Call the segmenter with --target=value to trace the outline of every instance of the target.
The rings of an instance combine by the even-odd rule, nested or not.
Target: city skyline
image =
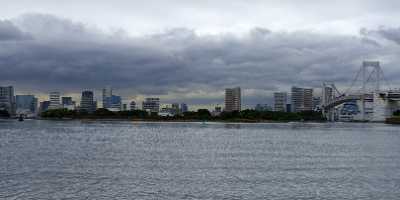
[[[183,101],[193,105],[213,107],[217,104],[222,104],[221,100],[224,96],[224,88],[239,86],[243,88],[243,105],[272,104],[274,92],[289,91],[292,86],[320,88],[323,81],[335,82],[338,89],[347,86],[363,60],[380,60],[387,79],[395,86],[400,84],[398,67],[400,60],[397,55],[400,50],[400,27],[392,20],[398,15],[395,11],[400,5],[394,1],[388,6],[371,1],[352,3],[341,1],[331,5],[312,0],[304,1],[300,4],[290,1],[279,3],[268,1],[239,2],[234,5],[226,5],[226,1],[199,3],[174,1],[160,3],[170,15],[174,10],[199,9],[194,14],[185,16],[186,22],[179,20],[182,16],[172,15],[169,20],[153,13],[152,6],[133,1],[119,1],[107,15],[94,14],[89,16],[82,11],[91,6],[95,9],[104,9],[108,3],[102,2],[95,4],[85,2],[71,1],[61,9],[51,1],[42,0],[32,3],[15,0],[8,3],[0,9],[0,79],[0,85],[14,85],[18,94],[35,94],[43,101],[50,91],[59,91],[75,98],[79,99],[81,91],[87,89],[95,91],[95,98],[100,99],[100,90],[107,85],[113,85],[124,99],[142,102],[146,97],[155,96],[169,102]],[[230,14],[221,16],[221,21],[199,20],[202,16],[207,19],[218,11]],[[245,15],[235,14],[236,7],[245,6],[251,14]],[[295,12],[298,19],[305,23],[300,23],[290,16],[280,16],[288,11]],[[127,8],[135,10],[142,7],[142,13],[127,12]],[[120,16],[121,12],[125,15],[120,18],[106,18],[111,15]],[[340,14],[330,11],[343,7]],[[134,26],[147,21],[149,26]],[[277,18],[267,18],[272,13],[276,14]],[[318,18],[321,13],[330,13],[324,17]]]

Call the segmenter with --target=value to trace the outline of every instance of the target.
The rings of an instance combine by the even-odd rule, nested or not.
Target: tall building
[[[33,95],[16,95],[16,103],[17,113],[36,113],[38,104],[38,99]]]
[[[304,93],[303,88],[293,87],[291,89],[292,112],[298,112],[302,111],[304,107],[303,103],[304,99]]]
[[[274,93],[274,111],[279,112],[286,112],[287,97],[287,93],[285,92],[278,92]]]
[[[48,109],[57,109],[61,108],[60,103],[60,93],[58,92],[50,92],[49,97],[50,104]]]
[[[14,94],[14,89],[12,86],[8,86],[6,87],[0,87],[0,110],[5,110],[11,115],[15,115],[16,107],[15,99]]]
[[[130,104],[130,110],[132,111],[137,109],[136,106],[136,102],[135,101],[131,101]]]
[[[127,104],[122,104],[122,111],[127,111],[128,109],[127,108]]]
[[[108,104],[106,108],[107,109],[111,111],[112,111],[116,112],[121,111],[122,104],[122,100],[120,96],[113,95],[110,97],[106,97],[106,101]]]
[[[286,112],[292,112],[292,107],[290,103],[286,104]]]
[[[235,87],[237,88],[229,88],[225,89],[225,110],[226,112],[241,111],[241,91],[240,87]]]
[[[325,105],[331,102],[332,100],[333,102],[333,88],[331,87],[329,87],[324,84],[322,90],[322,95],[321,104],[324,105]]]
[[[313,89],[309,88],[305,88],[303,89],[304,93],[304,99],[303,103],[304,107],[304,111],[312,111],[313,109]]]
[[[110,103],[112,95],[112,90],[111,86],[108,86],[102,90],[102,100],[103,108],[106,108],[107,109],[111,107],[111,101]]]
[[[87,111],[85,112],[91,113],[95,111],[97,107],[97,102],[94,101],[94,93],[91,91],[83,91],[82,94],[80,106],[80,110]]]
[[[61,99],[62,105],[72,105],[73,104],[72,97],[62,97]]]
[[[48,110],[50,105],[50,101],[42,101],[44,102],[40,102],[39,110],[40,114],[42,112],[44,112]]]
[[[188,112],[189,111],[188,106],[187,104],[183,103],[181,103],[180,108],[180,112],[183,113]]]
[[[291,91],[292,103],[291,102],[292,106],[291,105],[292,112],[311,111],[313,108],[313,89],[306,88],[292,87]]]
[[[62,98],[61,103],[62,101],[62,107],[65,109],[71,110],[75,110],[76,104],[72,99],[72,97],[62,97],[61,100]]]
[[[146,98],[144,102],[142,104],[142,109],[146,111],[154,113],[158,113],[160,109],[160,99],[158,98]]]
[[[180,112],[179,103],[172,103],[171,106],[171,110],[172,110],[174,114],[179,114]]]

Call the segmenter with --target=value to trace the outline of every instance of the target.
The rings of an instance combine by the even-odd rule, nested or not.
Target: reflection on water
[[[33,120],[22,122],[3,120],[0,123],[0,199],[185,199],[375,199],[400,199],[400,127],[381,124],[329,123],[286,123],[266,124],[176,123],[84,121],[37,121]]]
[[[225,128],[230,129],[240,129],[241,128],[241,124],[226,123],[225,126]]]

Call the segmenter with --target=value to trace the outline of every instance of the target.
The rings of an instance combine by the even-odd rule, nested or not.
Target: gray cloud
[[[380,29],[377,35],[370,34],[371,30],[363,30],[360,35],[353,36],[315,33],[305,31],[289,32],[275,32],[265,28],[255,27],[246,34],[240,36],[228,33],[199,35],[193,30],[184,28],[172,29],[155,34],[133,37],[121,31],[105,33],[94,27],[49,15],[29,14],[10,21],[0,21],[0,79],[0,83],[14,82],[17,87],[36,91],[47,92],[51,90],[59,90],[69,92],[78,92],[85,88],[101,88],[107,85],[112,85],[126,95],[151,95],[170,94],[170,101],[180,98],[190,102],[214,103],[220,101],[218,96],[225,87],[238,86],[244,87],[245,102],[252,104],[265,102],[273,91],[288,90],[291,85],[298,85],[312,87],[319,87],[322,81],[333,81],[344,84],[350,82],[363,59],[381,59],[387,66],[394,82],[400,73],[394,65],[400,62],[396,56],[400,47],[379,42],[384,38],[397,41],[398,37],[397,29]],[[29,36],[30,40],[20,40]]]
[[[388,40],[392,41],[398,44],[400,44],[400,28],[381,28],[377,31],[375,32],[379,33],[382,36]]]
[[[29,37],[28,35],[24,33],[10,21],[8,20],[0,20],[0,41],[11,40],[15,40],[28,39]]]

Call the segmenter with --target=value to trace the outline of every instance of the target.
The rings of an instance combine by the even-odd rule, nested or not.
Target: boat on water
[[[19,114],[18,121],[22,122],[20,121],[24,121],[24,118],[22,114],[20,116]]]

